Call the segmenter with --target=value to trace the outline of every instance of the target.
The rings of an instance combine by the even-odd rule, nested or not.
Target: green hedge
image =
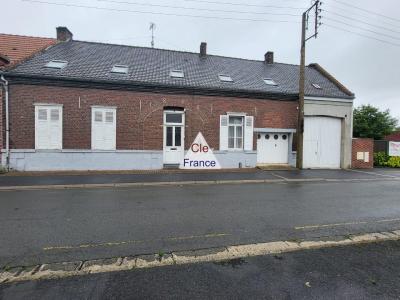
[[[374,154],[374,165],[377,166],[385,167],[400,168],[400,157],[396,156],[390,156],[388,155],[384,152],[377,152],[375,153]]]

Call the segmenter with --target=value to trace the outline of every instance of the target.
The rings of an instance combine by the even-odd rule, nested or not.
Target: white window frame
[[[245,114],[227,114],[228,120],[227,126],[228,128],[228,137],[227,135],[228,141],[228,150],[231,151],[243,151],[244,149],[244,138],[245,132],[244,134],[245,128]],[[232,125],[234,128],[234,147],[229,147],[229,129]],[[238,140],[237,131],[237,127],[241,127],[242,129],[242,137],[241,135],[242,141],[242,145],[241,147],[237,147],[237,138]],[[232,117],[239,117],[242,119],[242,123],[241,125],[237,124],[230,124],[230,118]]]
[[[233,80],[231,76],[223,74],[219,74],[218,77],[221,82],[233,82]]]
[[[66,67],[68,63],[67,61],[61,60],[50,60],[45,66],[45,67],[55,69],[62,69]]]
[[[114,65],[111,70],[111,73],[118,74],[127,74],[129,70],[129,66],[125,65],[120,65],[116,64],[118,65]]]
[[[169,77],[176,78],[184,78],[185,76],[184,71],[179,69],[174,69],[172,70],[171,70],[169,75],[171,76]]]
[[[105,150],[111,151],[116,150],[116,139],[117,117],[117,111],[116,107],[112,106],[92,106],[91,109],[91,149],[94,150],[102,150],[107,151]],[[104,145],[100,146],[96,144],[95,136],[94,132],[95,128],[95,113],[99,111],[102,113],[102,125],[104,125],[107,112],[112,112],[113,114],[113,124],[114,128],[112,129],[114,138],[113,145],[112,147],[108,147]],[[102,133],[105,134],[105,132]]]
[[[278,84],[271,78],[264,78],[263,80],[265,84],[269,85],[270,86],[277,86]]]
[[[60,104],[34,103],[35,109],[35,150],[62,150],[63,146],[63,106],[64,105]],[[58,118],[59,126],[59,140],[56,146],[51,146],[50,139],[47,146],[40,145],[39,136],[39,109],[46,109],[46,120],[48,123],[51,122],[51,110],[55,110],[55,109],[59,111],[59,120]],[[51,124],[48,124],[48,130],[50,131]],[[50,134],[50,132],[47,133]]]

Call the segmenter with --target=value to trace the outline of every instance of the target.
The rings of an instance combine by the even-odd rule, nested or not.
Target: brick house
[[[205,43],[201,44],[199,53],[78,41],[74,41],[68,29],[59,26],[57,34],[61,41],[3,74],[9,82],[10,151],[3,156],[2,164],[7,165],[7,154],[10,168],[18,170],[78,170],[157,169],[178,165],[198,133],[202,133],[223,168],[253,167],[259,164],[295,164],[293,142],[297,124],[299,66],[274,62],[273,52],[269,52],[259,61],[211,55],[207,53]],[[306,67],[305,134],[304,138],[305,168],[347,168],[351,166],[352,110],[354,95],[316,63]]]
[[[11,68],[32,56],[34,54],[56,43],[58,40],[51,38],[36,37],[5,34],[0,34],[0,72]],[[5,128],[5,112],[3,109],[5,101],[3,98],[3,90],[1,87],[0,92],[0,150],[5,148],[6,139]]]

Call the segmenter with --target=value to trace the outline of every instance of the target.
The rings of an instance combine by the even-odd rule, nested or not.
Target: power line
[[[282,20],[260,19],[243,18],[225,17],[212,16],[198,15],[191,15],[171,13],[156,12],[144,11],[132,10],[112,8],[108,8],[102,7],[81,5],[68,3],[58,3],[45,1],[35,0],[20,0],[24,2],[47,4],[58,6],[71,7],[101,10],[119,12],[124,12],[144,14],[161,15],[167,16],[184,17],[197,18],[208,19],[225,20],[242,21],[261,22],[284,23],[294,23],[298,24],[299,22],[288,20]]]
[[[395,30],[382,26],[374,24],[361,20],[347,16],[333,12],[323,9],[323,11],[328,13],[334,15],[350,20],[358,22],[364,24],[372,26],[378,28],[382,29],[396,33],[400,33],[400,31]]]
[[[358,26],[345,22],[339,21],[328,17],[324,17],[324,19],[330,20],[330,21],[338,23],[345,25],[362,30],[366,31],[379,35],[388,37],[393,39],[398,40],[400,41],[400,37],[398,37],[390,35],[383,33],[368,29]]]
[[[400,44],[391,42],[389,41],[377,38],[367,35],[356,32],[342,28],[338,27],[334,25],[323,23],[323,25],[338,30],[350,33],[366,38],[377,41],[387,44],[389,44],[395,46],[400,47]]]
[[[361,12],[357,12],[351,11],[345,8],[339,6],[333,5],[328,6],[333,9],[342,11],[349,14],[365,18],[369,18],[369,16]],[[380,23],[388,25],[392,27],[399,28],[400,28],[400,24],[398,25],[383,19],[380,19],[379,21]]]
[[[342,5],[343,5],[357,9],[368,13],[376,15],[389,19],[393,21],[400,22],[400,19],[398,19],[382,14],[369,10],[362,8],[359,7],[339,0],[332,0],[334,1]]]
[[[307,8],[301,7],[291,7],[285,6],[267,5],[253,4],[247,3],[247,4],[231,2],[223,2],[208,0],[183,0],[181,1],[192,2],[202,3],[213,4],[224,5],[241,6],[265,8],[277,8],[286,9],[303,10]]]
[[[209,9],[211,8],[197,8],[191,7],[177,6],[165,5],[146,3],[137,2],[125,1],[103,0],[96,0],[94,1],[102,2],[120,4],[126,4],[133,5],[146,6],[155,7],[168,8],[179,9],[190,10],[201,11],[214,12],[235,13],[247,14],[266,15],[288,16],[298,17],[301,15],[299,14],[282,13],[264,12],[257,12],[233,10]]]

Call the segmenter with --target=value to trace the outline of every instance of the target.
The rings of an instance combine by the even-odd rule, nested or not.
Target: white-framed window
[[[93,106],[92,109],[92,120],[91,141],[92,149],[97,150],[116,150],[116,108],[112,107],[103,107]]]
[[[227,115],[220,115],[220,150],[237,151],[244,150],[248,151],[253,150],[253,126],[254,116],[246,116],[243,112],[243,114],[228,113]]]
[[[170,77],[177,78],[184,78],[184,71],[182,70],[171,70],[170,73]]]
[[[244,116],[228,116],[228,149],[235,150],[239,150],[243,149],[243,125],[244,121],[243,120]]]
[[[62,149],[62,105],[35,104],[35,149]]]

